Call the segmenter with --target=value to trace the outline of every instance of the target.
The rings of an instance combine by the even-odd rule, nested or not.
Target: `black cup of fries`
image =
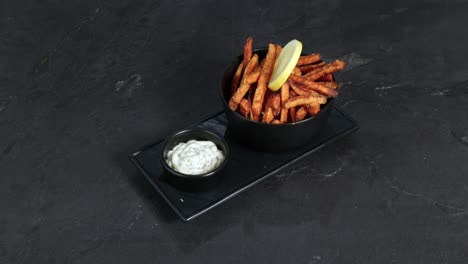
[[[271,152],[287,151],[296,149],[309,143],[317,137],[321,130],[326,124],[331,110],[333,107],[333,97],[326,98],[326,101],[316,105],[319,108],[312,110],[307,109],[305,105],[287,109],[282,111],[287,111],[283,121],[279,121],[281,113],[269,110],[264,106],[270,102],[261,102],[263,105],[260,115],[256,119],[244,109],[242,103],[250,101],[254,104],[253,97],[247,93],[241,101],[236,110],[230,105],[234,96],[236,87],[240,85],[233,85],[233,79],[236,74],[243,63],[244,55],[239,55],[227,68],[224,73],[221,86],[221,100],[228,122],[228,129],[227,134],[229,138],[246,146],[260,151]],[[252,51],[253,57],[257,57],[259,62],[267,56],[268,49],[260,49]],[[297,98],[301,97],[299,93],[301,88],[298,83],[298,87],[294,87],[289,94],[290,101],[292,102]],[[280,91],[272,92],[268,90],[265,96],[265,101],[274,93],[281,93]],[[333,75],[329,74],[329,82],[336,84]],[[302,111],[306,109],[306,114],[299,118],[298,111]],[[265,116],[272,114],[269,112],[273,112],[273,120],[269,119]],[[250,90],[255,89],[255,83],[252,83]],[[320,59],[316,64],[325,65]],[[284,107],[284,102],[280,102],[280,108]],[[291,86],[297,84],[290,82]],[[261,67],[260,62],[257,67]],[[271,109],[275,109],[272,105]]]

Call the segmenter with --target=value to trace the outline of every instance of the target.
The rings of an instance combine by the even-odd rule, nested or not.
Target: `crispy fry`
[[[240,86],[236,91],[229,101],[228,105],[234,112],[238,107],[240,102],[249,89],[251,85],[250,84],[246,82],[242,82]]]
[[[285,106],[285,102],[289,99],[289,82],[285,82],[281,88],[281,92],[280,90],[281,96],[281,102],[282,108],[281,106],[280,121],[282,123],[286,123],[287,121],[288,114],[288,110]]]
[[[257,82],[253,84],[249,91],[250,110],[250,119],[254,120],[255,121],[260,121],[260,115],[254,115],[252,111],[252,106],[254,97],[257,90],[257,88],[258,82]]]
[[[291,74],[299,76],[303,75],[302,74],[301,70],[297,67],[295,67],[292,72]]]
[[[232,79],[231,86],[230,95],[232,96],[235,92],[239,85],[240,81],[242,77],[242,72],[244,68],[244,64],[241,62],[238,67]]]
[[[243,79],[247,77],[250,74],[255,71],[255,69],[259,67],[259,58],[257,54],[254,54],[249,62],[249,64],[245,67],[243,75]]]
[[[301,95],[305,95],[309,94],[309,91],[301,87],[297,84],[296,83],[291,81],[290,84],[291,89],[297,93],[297,94]]]
[[[245,44],[244,45],[244,57],[243,62],[245,68],[251,59],[252,57],[252,52],[253,48],[252,43],[252,37],[248,37]]]
[[[305,56],[301,56],[298,61],[297,64],[297,66],[300,66],[309,64],[317,62],[321,60],[321,55],[319,54],[310,54],[312,55]]]
[[[247,83],[252,84],[256,82],[257,82],[258,79],[260,74],[260,69],[261,71],[260,67],[257,67],[256,69],[249,74],[247,75],[246,80]]]
[[[329,82],[334,81],[333,76],[332,74],[326,74],[324,75],[318,79],[316,80],[319,81],[327,81]]]
[[[267,108],[271,108],[272,106],[273,92],[271,90],[267,89],[265,95],[265,97],[263,107],[263,111],[266,111]]]
[[[341,86],[336,82],[330,81],[325,81],[323,82],[316,82],[318,83],[329,88],[333,89],[337,89]]]
[[[320,95],[319,93],[307,86],[303,84],[299,84],[294,82],[290,80],[290,85],[294,91],[295,91],[300,95],[311,95],[309,94],[316,95]],[[335,82],[315,82],[331,89],[337,89],[339,86],[339,84]]]
[[[325,65],[316,69],[315,69],[304,75],[308,80],[314,81],[318,79],[327,74],[330,74],[343,69],[345,67],[345,63],[343,61],[337,60],[336,61]]]
[[[323,62],[319,62],[311,64],[300,66],[299,67],[299,68],[303,74],[305,74],[324,65],[325,65],[325,62],[321,61]]]
[[[281,111],[281,98],[280,93],[276,92],[275,94],[274,92],[273,102],[272,106],[273,114],[275,117],[279,115]]]
[[[272,108],[273,114],[275,116],[276,116],[280,113],[281,109],[281,97],[279,92],[273,92],[269,90],[267,90],[265,97],[264,111],[269,108]]]
[[[255,121],[260,121],[260,115],[255,115],[251,110],[250,114],[250,118]]]
[[[268,108],[265,112],[263,116],[262,122],[266,123],[270,123],[274,118],[274,117],[273,113],[272,108]]]
[[[306,87],[305,86],[292,81],[290,81],[290,85],[291,89],[297,93],[299,95],[314,95],[318,96],[319,94],[315,91]]]
[[[336,90],[332,89],[320,84],[313,81],[311,81],[303,77],[292,75],[289,77],[291,81],[306,86],[311,89],[314,90],[319,93],[328,96],[335,97],[339,94]]]
[[[311,116],[315,116],[320,110],[320,104],[310,104],[306,106],[306,109],[309,115]]]
[[[253,101],[253,100],[257,85],[257,83],[253,83],[249,90],[249,92],[247,98],[250,104],[251,106]],[[250,119],[257,121],[259,120],[259,118],[258,116],[254,117],[252,112],[250,109]]]
[[[247,98],[250,104],[252,104],[254,95],[256,88],[257,84],[255,83],[253,83],[250,88],[249,91]]]
[[[251,109],[251,105],[249,101],[245,98],[241,100],[239,108],[240,112],[244,117],[248,117]]]
[[[282,49],[281,45],[277,44],[274,46],[276,47],[275,58],[278,58],[279,54],[281,53]]]
[[[289,80],[289,85],[291,86],[292,90],[296,92],[299,95],[314,95],[318,96],[321,95],[314,90],[304,84],[295,82],[291,80]]]
[[[296,122],[295,117],[296,119],[296,107],[291,107],[293,108],[289,108],[289,115],[291,122]]]
[[[327,101],[325,97],[321,96],[307,95],[302,95],[287,99],[289,100],[285,103],[285,107],[289,109],[290,108],[298,106],[306,105],[311,104],[323,104]]]
[[[281,124],[280,120],[276,119],[275,119],[270,123],[275,124]]]
[[[297,122],[302,120],[306,117],[307,113],[307,112],[304,106],[302,106],[296,111],[295,120]]]
[[[290,89],[289,92],[289,98],[292,98],[298,96],[298,94],[292,89]],[[291,83],[292,82],[288,83],[291,84]]]
[[[280,91],[282,103],[288,100],[290,96],[290,85],[289,80],[285,82],[280,89]]]
[[[262,70],[265,64],[265,58],[261,60],[260,65],[260,67]]]
[[[258,55],[255,54],[252,58],[247,66],[244,71],[244,75],[242,79],[240,87],[239,87],[231,98],[229,102],[229,104],[230,108],[234,111],[236,110],[240,102],[245,95],[249,89],[251,85],[246,81],[247,77],[246,77],[252,70],[253,69],[258,66]]]
[[[276,49],[275,45],[270,43],[269,46],[268,52],[265,59],[265,63],[261,71],[260,76],[258,80],[257,88],[255,93],[253,102],[252,107],[252,111],[254,116],[259,116],[262,109],[264,99],[267,88],[268,83],[270,79],[272,73],[276,58],[275,57],[275,53]]]

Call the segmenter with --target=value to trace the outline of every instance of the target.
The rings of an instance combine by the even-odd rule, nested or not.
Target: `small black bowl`
[[[254,121],[245,117],[230,109],[228,103],[230,99],[230,85],[235,71],[243,58],[242,54],[233,61],[229,67],[225,70],[221,86],[221,100],[228,122],[228,127],[229,137],[243,145],[261,151],[272,152],[276,152],[293,150],[308,143],[313,140],[327,123],[330,111],[333,107],[333,98],[328,99],[326,104],[321,105],[321,110],[316,116],[305,119],[298,122],[282,124],[271,124]],[[253,51],[262,59],[266,56],[267,48]]]
[[[230,153],[230,149],[228,144],[224,138],[210,131],[202,129],[188,129],[186,130],[179,131],[167,137],[163,145],[160,157],[162,165],[165,171],[164,178],[166,181],[178,188],[187,191],[204,191],[211,188],[218,183],[222,171],[225,167],[229,159]],[[207,173],[196,175],[189,175],[181,173],[171,168],[166,161],[167,152],[180,143],[189,141],[190,140],[205,140],[212,141],[224,154],[224,161],[215,169]]]

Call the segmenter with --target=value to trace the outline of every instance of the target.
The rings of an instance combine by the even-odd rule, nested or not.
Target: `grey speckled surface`
[[[417,263],[468,263],[468,65],[468,37],[463,27],[468,24],[468,1],[337,1],[297,1],[287,4],[282,1],[105,1],[9,1],[0,3],[0,263]],[[348,62],[348,70],[337,76],[344,84],[338,103],[361,124],[361,129],[356,133],[288,167],[263,184],[190,223],[183,224],[164,202],[148,185],[127,160],[127,154],[146,143],[220,109],[217,91],[223,69],[240,50],[247,35],[254,35],[254,46],[264,46],[270,41],[284,43],[293,38],[301,39],[307,52],[318,51],[327,59],[342,58]]]

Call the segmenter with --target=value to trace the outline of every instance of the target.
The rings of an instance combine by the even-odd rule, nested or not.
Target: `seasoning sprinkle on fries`
[[[267,55],[261,62],[257,54],[253,54],[252,37],[248,37],[244,45],[243,59],[238,66],[231,81],[229,107],[246,118],[276,125],[300,121],[316,115],[321,111],[321,105],[326,103],[328,99],[338,96],[339,83],[335,82],[332,74],[345,68],[345,62],[339,60],[329,63],[323,62],[320,53],[314,53],[310,55],[300,56],[302,44],[295,39],[283,47],[277,44],[269,43]]]

